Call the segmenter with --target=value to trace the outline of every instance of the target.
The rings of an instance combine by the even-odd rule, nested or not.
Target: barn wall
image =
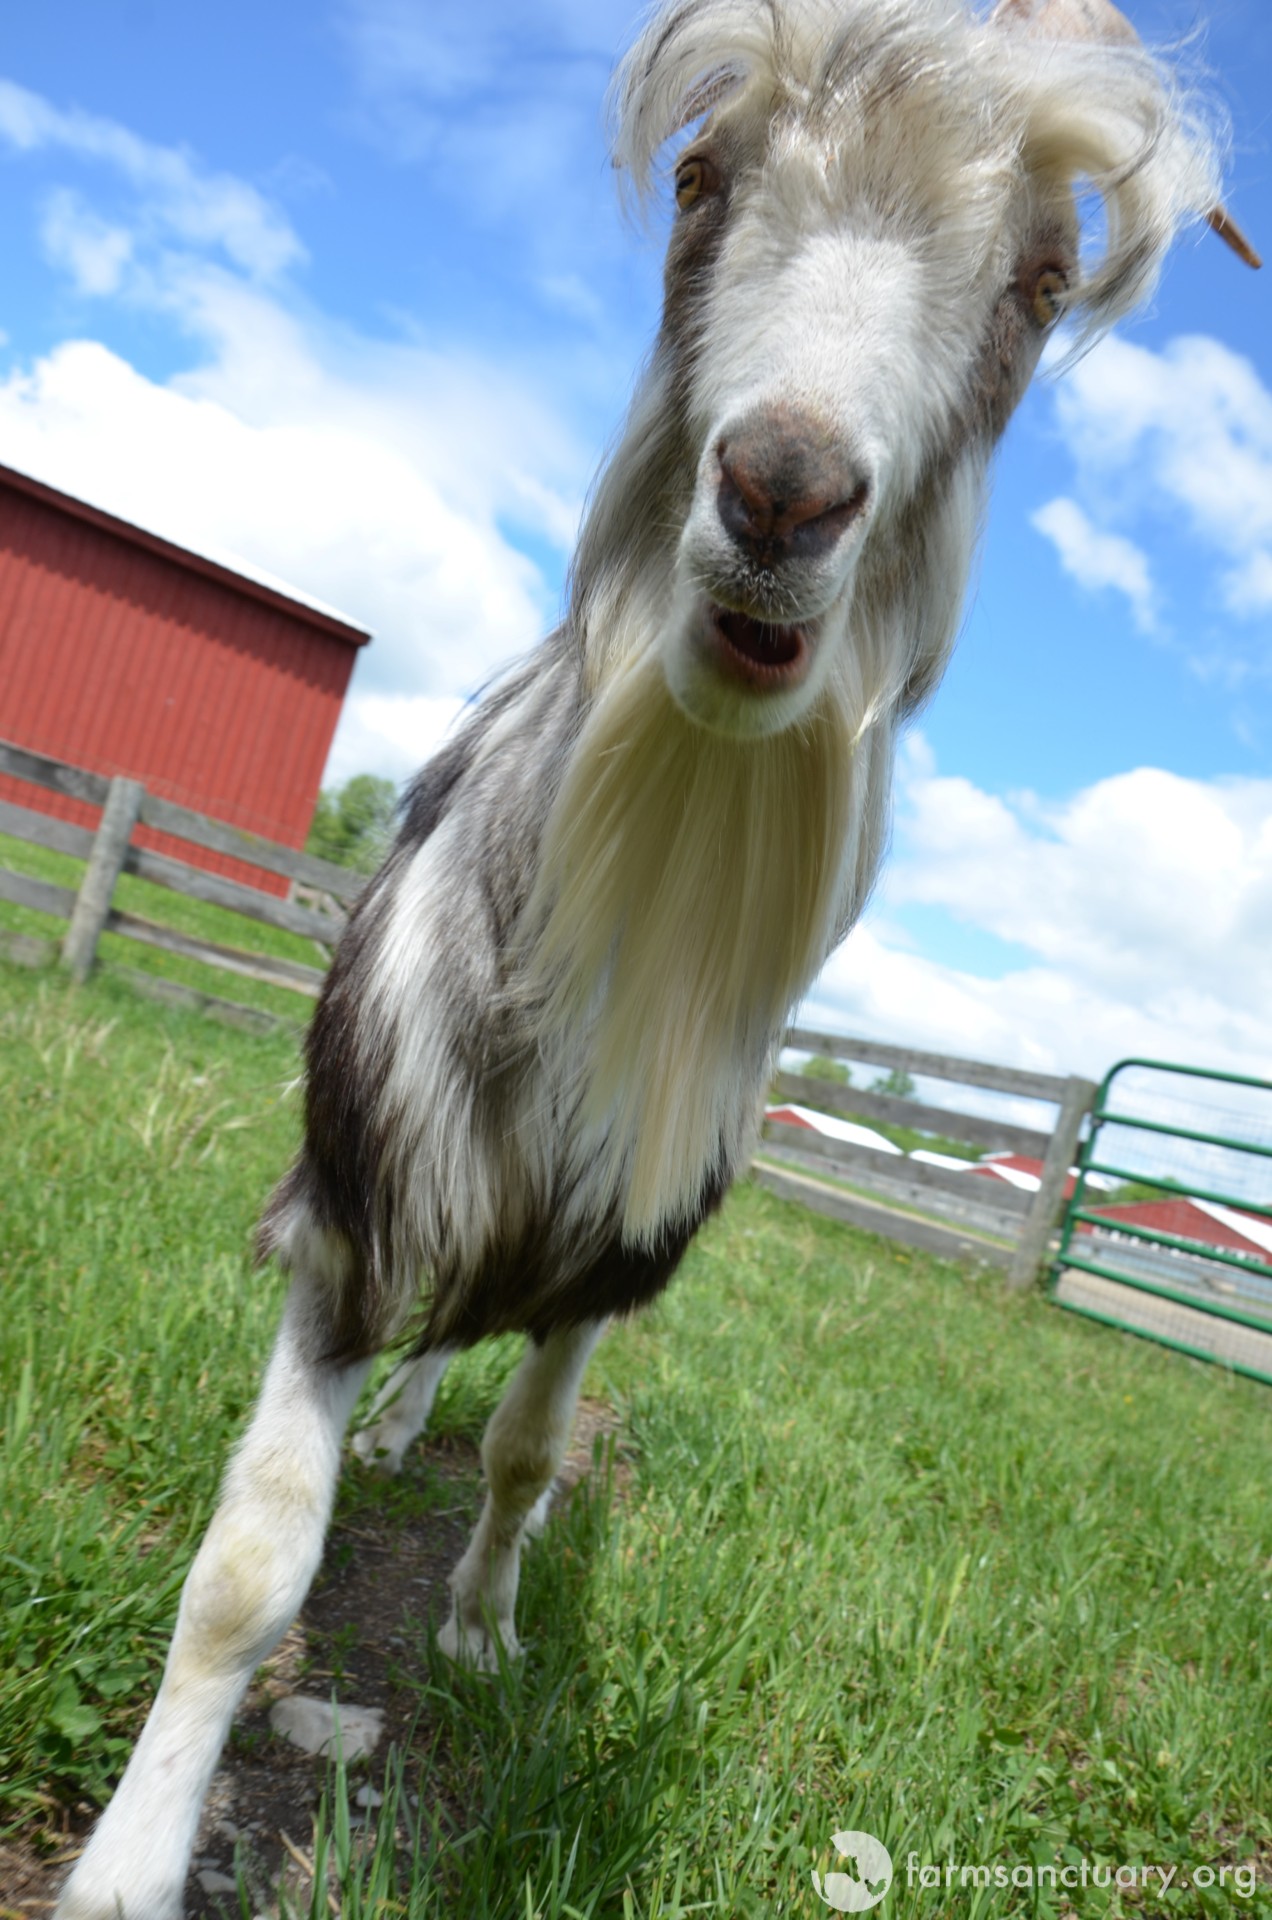
[[[84,517],[0,481],[0,737],[102,774],[138,777],[156,794],[285,845],[302,846],[356,654],[356,635],[322,630],[336,625],[234,585],[232,578],[156,541],[127,539],[102,516]],[[248,865],[142,829],[140,843],[276,893],[287,883]],[[0,796],[92,826],[95,811],[0,775]]]

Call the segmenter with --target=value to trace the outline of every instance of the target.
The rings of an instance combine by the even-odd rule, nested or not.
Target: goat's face
[[[1034,370],[1051,323],[1067,308],[1088,340],[1146,298],[1180,222],[1216,207],[1218,167],[1203,108],[1170,85],[1111,0],[925,0],[666,0],[626,60],[616,82],[616,158],[640,193],[649,189],[665,139],[709,115],[679,157],[661,339],[620,448],[603,476],[576,555],[573,602],[593,689],[655,649],[671,696],[697,726],[728,737],[780,736],[835,700],[839,726],[854,740],[875,720],[909,710],[937,682],[956,629],[991,450]],[[1087,180],[1104,200],[1106,251],[1078,269],[1074,181]],[[1253,262],[1225,214],[1210,219]]]
[[[672,360],[683,415],[689,495],[674,563],[674,600],[661,640],[667,682],[682,709],[712,730],[740,736],[774,733],[800,721],[858,641],[852,610],[861,598],[877,606],[885,570],[894,591],[899,569],[917,575],[933,562],[951,575],[942,588],[925,579],[917,601],[956,608],[962,592],[989,451],[1025,387],[1076,271],[1077,232],[1068,188],[1046,190],[1023,170],[983,169],[960,153],[957,178],[894,145],[872,155],[868,142],[832,143],[823,118],[806,123],[795,110],[770,120],[753,111],[725,116],[683,152],[676,170],[678,212],[668,257],[663,350]],[[924,688],[924,648],[942,655],[949,636],[914,631],[890,659],[891,696]]]

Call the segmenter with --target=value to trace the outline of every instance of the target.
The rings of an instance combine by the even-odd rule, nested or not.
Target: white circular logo
[[[884,1899],[892,1884],[893,1866],[890,1854],[882,1842],[870,1834],[858,1832],[839,1832],[831,1837],[838,1854],[853,1868],[852,1872],[830,1872],[823,1878],[814,1870],[812,1875],[814,1887],[824,1904],[840,1913],[863,1913],[875,1907]]]

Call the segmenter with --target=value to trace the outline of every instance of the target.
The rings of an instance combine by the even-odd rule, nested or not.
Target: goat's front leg
[[[252,1423],[228,1470],[220,1503],[186,1581],[160,1691],[120,1785],[63,1892],[53,1920],[177,1920],[200,1810],[234,1711],[253,1672],[295,1618],[318,1565],[330,1513],[344,1430],[370,1362],[335,1367],[310,1357],[322,1335],[303,1281],[293,1286]]]
[[[454,1599],[451,1616],[439,1635],[440,1648],[449,1658],[490,1672],[498,1668],[500,1647],[509,1659],[520,1653],[514,1623],[521,1543],[529,1522],[548,1493],[567,1446],[584,1369],[606,1323],[603,1319],[555,1332],[541,1342],[532,1342],[486,1430],[481,1452],[489,1493],[469,1547],[449,1579]]]
[[[374,1401],[366,1426],[354,1435],[351,1445],[356,1456],[374,1470],[390,1477],[399,1474],[406,1448],[426,1424],[440,1383],[453,1356],[454,1349],[440,1348],[408,1359],[395,1369]]]

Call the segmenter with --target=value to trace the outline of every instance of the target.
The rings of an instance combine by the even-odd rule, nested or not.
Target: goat
[[[298,1610],[319,1561],[346,1424],[376,1352],[408,1336],[411,1344],[357,1449],[392,1468],[424,1421],[448,1357],[496,1331],[524,1331],[529,1346],[482,1443],[487,1503],[456,1573],[443,1651],[483,1668],[513,1653],[520,1542],[560,1463],[585,1362],[607,1320],[654,1299],[747,1157],[788,1014],[860,913],[881,860],[896,732],[939,681],[958,623],[992,450],[1062,315],[1088,340],[1145,298],[1181,221],[1205,215],[1240,251],[1246,245],[1218,206],[1216,144],[1200,111],[1168,81],[1109,0],[1001,0],[987,20],[962,0],[677,0],[653,17],[616,79],[616,161],[642,194],[667,139],[695,128],[678,159],[661,331],[627,425],[585,516],[562,626],[482,703],[410,788],[395,846],[351,919],[311,1025],[304,1150],[266,1207],[259,1243],[293,1278],[257,1408],[185,1586],[162,1686],[128,1769],[56,1908],[62,1920],[173,1920],[201,1803],[241,1691]],[[1107,244],[1083,260],[1074,182],[1082,176],[1103,194]]]

